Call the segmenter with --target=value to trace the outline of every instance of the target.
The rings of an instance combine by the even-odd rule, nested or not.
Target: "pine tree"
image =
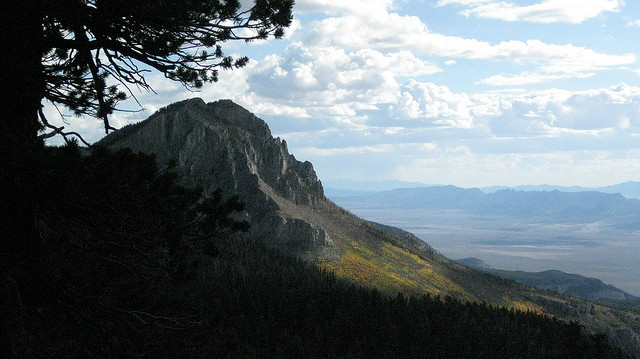
[[[0,74],[1,97],[0,108],[0,143],[15,155],[26,149],[32,148],[44,137],[56,134],[72,134],[51,125],[40,111],[43,101],[66,107],[79,115],[88,115],[99,118],[107,132],[113,129],[108,117],[117,107],[119,102],[132,95],[131,86],[151,90],[143,75],[150,70],[158,71],[170,79],[175,80],[190,88],[199,88],[206,82],[218,81],[218,70],[245,66],[248,60],[245,56],[235,59],[223,53],[221,45],[227,41],[238,40],[248,41],[282,36],[292,20],[293,0],[255,0],[251,8],[243,8],[239,0],[56,0],[5,0],[1,14],[0,23],[3,36],[3,65]],[[47,128],[48,133],[39,135],[39,130]]]

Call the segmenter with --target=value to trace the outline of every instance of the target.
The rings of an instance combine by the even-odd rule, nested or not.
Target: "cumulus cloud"
[[[585,21],[606,12],[617,12],[624,3],[622,0],[548,0],[538,3],[530,5],[520,6],[508,1],[480,0],[439,0],[437,6],[458,5],[465,7],[460,13],[465,16],[475,16],[483,18],[497,19],[507,21],[524,21],[538,23],[550,23],[563,22],[577,24]]]
[[[560,73],[525,72],[519,74],[503,75],[496,75],[485,78],[479,81],[480,84],[484,84],[492,86],[504,86],[508,87],[519,86],[529,84],[537,84],[546,83],[559,80],[574,78],[587,78],[596,75],[592,72],[584,72],[575,74],[564,71]]]
[[[407,51],[387,54],[371,49],[364,49],[348,52],[343,49],[327,47],[308,47],[299,42],[290,44],[282,55],[270,55],[249,69],[246,81],[250,84],[248,90],[257,96],[291,106],[304,108],[306,113],[315,116],[343,117],[357,120],[356,110],[375,109],[379,103],[394,102],[398,87],[395,76],[412,75],[426,75],[439,72],[440,68],[432,63],[423,61]]]
[[[298,119],[298,125],[278,125],[275,134],[286,138],[290,149],[299,158],[312,161],[321,178],[399,178],[430,183],[451,183],[461,185],[543,183],[561,184],[565,181],[575,181],[576,176],[568,176],[566,171],[575,171],[586,181],[597,182],[592,168],[615,169],[638,153],[640,88],[622,84],[588,91],[553,90],[532,91],[524,85],[593,78],[603,71],[612,71],[631,66],[637,61],[632,53],[612,54],[572,44],[555,44],[537,39],[490,42],[471,37],[449,35],[432,31],[420,17],[393,13],[394,3],[390,0],[369,1],[299,0],[296,6],[300,13],[321,13],[325,16],[310,16],[284,50],[252,63],[236,81],[247,89],[241,102],[257,113]],[[620,2],[602,1],[547,1],[528,6],[516,6],[511,3],[482,0],[439,1],[440,6],[450,5],[463,6],[470,16],[488,16],[491,4],[506,19],[525,21],[581,22],[608,11],[617,11]],[[454,90],[446,83],[428,77],[444,77],[469,65],[498,64],[499,72],[483,72],[474,79],[460,78],[469,85]],[[486,86],[522,86],[520,90],[470,92],[469,87]],[[621,180],[627,180],[640,169],[628,166],[617,172]],[[589,144],[589,152],[585,152],[585,143]]]
[[[304,147],[299,149],[299,154],[303,156],[338,156],[360,154],[372,154],[389,153],[393,151],[393,146],[386,144],[381,145],[363,146],[353,147],[355,146],[336,148],[326,148],[308,147]]]
[[[389,106],[390,118],[413,121],[418,120],[434,125],[449,126],[463,129],[489,127],[492,136],[506,137],[521,136],[557,136],[563,133],[577,133],[581,131],[592,135],[614,129],[622,129],[632,134],[640,134],[640,88],[622,84],[607,88],[574,92],[566,90],[552,89],[515,95],[498,93],[494,94],[471,95],[463,93],[455,93],[445,86],[439,86],[433,83],[421,83],[412,80],[401,86],[397,102]]]
[[[584,91],[573,94],[563,102],[557,112],[562,111],[562,115],[555,121],[555,125],[559,127],[579,129],[598,129],[617,128],[627,130],[631,133],[640,134],[640,88],[623,84],[608,88]]]
[[[351,13],[356,14],[360,14],[366,16],[370,16],[377,13],[384,13],[393,6],[393,0],[351,0],[347,1],[341,0],[296,0],[295,11],[300,12],[307,12],[322,13],[330,15],[345,14]]]
[[[600,71],[636,63],[636,56],[631,53],[613,55],[598,52],[581,46],[549,44],[539,40],[520,41],[516,40],[504,41],[495,44],[475,39],[444,35],[430,31],[417,16],[404,16],[394,13],[387,13],[373,18],[365,18],[354,15],[327,18],[313,23],[304,42],[307,47],[323,47],[353,50],[362,49],[371,49],[383,54],[404,52],[414,56],[429,56],[450,58],[448,63],[452,65],[451,58],[498,61],[503,61],[520,66],[529,65],[539,69],[528,74],[510,75],[502,75],[486,79],[483,83],[494,85],[509,85],[546,82],[570,78],[583,78],[592,76],[594,71]]]
[[[640,134],[640,88],[623,84],[603,89],[574,92],[553,89],[515,97],[503,103],[500,115],[492,119],[490,123],[492,133],[498,136],[558,136],[565,135],[604,136],[613,131],[618,131],[619,138]],[[622,130],[627,134],[621,135]]]
[[[464,128],[470,128],[473,124],[473,109],[474,105],[467,94],[454,94],[445,86],[439,86],[433,83],[421,83],[411,80],[400,88],[401,94],[397,103],[390,106],[389,111],[391,117],[401,119],[420,119],[427,120],[437,125],[445,125]]]

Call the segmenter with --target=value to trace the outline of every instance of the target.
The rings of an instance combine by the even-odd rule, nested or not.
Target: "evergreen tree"
[[[64,130],[50,125],[40,110],[44,100],[67,107],[77,114],[90,115],[102,120],[106,131],[113,129],[108,118],[121,100],[133,95],[130,86],[151,90],[144,77],[145,71],[156,70],[190,88],[199,88],[206,82],[217,81],[218,70],[244,66],[248,61],[247,57],[233,58],[223,54],[221,44],[231,40],[252,40],[283,36],[283,30],[291,24],[293,0],[255,0],[251,8],[243,8],[239,0],[18,0],[5,0],[1,14],[0,23],[3,39],[3,61],[0,82],[2,96],[0,104],[0,142],[7,148],[16,151],[32,148],[38,141],[38,131],[46,127],[50,134],[64,134]]]

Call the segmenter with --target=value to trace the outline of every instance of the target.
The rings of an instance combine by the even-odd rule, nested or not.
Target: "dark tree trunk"
[[[0,328],[0,350],[11,358],[16,352],[17,338],[24,330],[23,318],[31,312],[27,298],[46,296],[33,293],[48,284],[40,280],[43,276],[35,273],[45,273],[50,269],[43,265],[44,251],[36,223],[42,200],[41,186],[43,169],[37,164],[42,163],[43,143],[37,139],[39,127],[38,113],[44,94],[44,79],[42,60],[44,45],[40,0],[3,0],[0,12],[0,33],[3,37],[0,67],[0,256],[0,280],[4,284],[0,290],[0,300],[3,304],[0,310],[1,323]]]
[[[20,155],[38,145],[37,137],[39,125],[37,112],[44,97],[44,78],[42,60],[44,49],[43,39],[42,18],[39,1],[9,0],[4,2],[0,23],[5,40],[3,44],[3,59],[4,65],[0,71],[1,76],[0,83],[2,96],[0,100],[0,133],[3,150],[8,150],[7,155]]]
[[[39,0],[4,0],[0,15],[0,30],[4,38],[0,71],[0,213],[3,229],[2,250],[28,250],[36,237],[35,223],[38,200],[39,172],[38,164],[43,147],[42,142],[37,139],[39,127],[38,113],[44,94],[45,85],[42,62],[44,46],[41,9]]]

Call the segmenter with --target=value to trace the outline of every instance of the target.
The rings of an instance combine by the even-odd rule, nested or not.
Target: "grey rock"
[[[299,219],[287,218],[286,209],[298,206],[312,206],[326,200],[321,183],[318,179],[311,163],[298,161],[293,155],[289,154],[286,141],[273,137],[266,123],[245,109],[229,100],[221,100],[207,104],[202,99],[194,98],[167,106],[140,123],[128,126],[105,137],[98,145],[113,148],[130,148],[134,151],[155,155],[160,166],[167,166],[174,162],[184,184],[191,187],[201,186],[207,192],[220,187],[227,195],[238,195],[247,205],[247,217],[252,225],[250,235],[276,240],[297,241],[303,240],[316,245],[324,245],[330,242],[323,229]]]

